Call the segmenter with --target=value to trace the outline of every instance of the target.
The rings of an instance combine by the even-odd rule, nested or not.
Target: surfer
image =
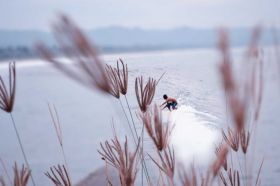
[[[163,107],[161,106],[165,105],[162,109],[166,108],[167,107],[171,112],[171,107],[173,111],[174,110],[177,109],[177,105],[178,103],[176,99],[174,98],[168,97],[165,93],[163,96],[164,100],[167,100],[163,103],[162,103],[160,107]]]

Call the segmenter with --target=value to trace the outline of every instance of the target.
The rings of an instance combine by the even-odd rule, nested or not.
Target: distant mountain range
[[[91,30],[86,32],[88,36],[99,48],[105,52],[124,51],[150,50],[161,49],[187,48],[210,47],[216,46],[217,38],[217,30],[211,29],[197,29],[185,27],[167,30],[160,30],[154,29],[148,30],[137,28],[127,28],[114,26],[116,27],[110,27]],[[45,43],[50,47],[56,47],[57,45],[51,33],[40,31],[34,31],[28,30],[22,31],[18,30],[14,31],[10,30],[0,30],[0,55],[1,59],[1,51],[4,51],[5,57],[9,56],[5,49],[9,48],[11,52],[18,49],[22,52],[29,50],[29,53],[33,53],[32,48],[35,42],[41,41]],[[241,46],[245,45],[249,42],[252,29],[248,28],[234,28],[230,30],[231,42],[232,46]],[[263,31],[262,40],[262,44],[272,44],[272,37],[269,30],[267,29]]]

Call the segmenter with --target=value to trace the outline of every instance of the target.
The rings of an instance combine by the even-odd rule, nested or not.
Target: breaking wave
[[[171,112],[167,112],[164,114],[167,120],[168,117],[169,123],[173,128],[171,139],[171,143],[175,150],[177,155],[177,159],[181,162],[185,164],[189,164],[194,161],[199,164],[204,164],[208,162],[214,157],[215,146],[218,142],[220,138],[220,131],[217,124],[213,123],[213,118],[217,118],[210,114],[200,112],[194,108],[190,106],[182,105],[178,109]]]

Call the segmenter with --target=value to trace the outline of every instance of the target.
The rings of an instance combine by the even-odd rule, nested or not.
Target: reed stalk
[[[137,144],[135,135],[132,128],[127,115],[121,100],[119,98],[118,101],[119,99],[119,103],[121,107],[127,122],[129,127],[130,132],[133,138],[135,145]]]
[[[66,157],[64,149],[64,145],[63,140],[61,126],[59,116],[56,108],[54,104],[52,108],[50,104],[48,104],[49,112],[51,116],[52,121],[54,126],[57,137],[63,158],[67,171],[69,179],[69,183],[72,184],[71,175],[70,176],[70,171]]]
[[[20,146],[21,151],[23,155],[25,163],[26,164],[28,169],[31,170],[30,167],[30,165],[27,158],[22,142],[22,141],[19,134],[16,124],[14,120],[13,114],[11,113],[10,112],[10,116],[13,126],[14,130],[16,134],[18,142]],[[33,186],[36,186],[34,179],[32,175],[32,173],[30,173],[30,176]]]
[[[132,114],[131,108],[128,102],[127,96],[125,94],[125,97],[124,95],[125,99],[129,112],[131,120],[133,125],[134,131],[136,135],[137,139],[139,137],[137,131],[136,127]]]
[[[13,166],[14,174],[14,186],[27,186],[29,178],[31,175],[31,170],[27,168],[23,165],[22,164],[22,168],[19,170],[17,166],[17,164],[16,162],[14,168]]]
[[[2,165],[4,171],[7,177],[10,184],[11,186],[12,184],[11,177],[10,177],[4,162],[2,158],[0,156],[0,161]]]
[[[50,167],[50,170],[46,172],[45,173],[45,174],[52,182],[55,186],[72,186],[68,172],[64,165],[58,165],[56,166]]]

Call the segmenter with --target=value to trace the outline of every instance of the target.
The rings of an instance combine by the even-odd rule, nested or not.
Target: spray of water
[[[190,106],[182,105],[178,109],[171,112],[165,112],[164,114],[166,119],[168,118],[170,125],[174,126],[171,139],[171,143],[176,151],[177,158],[181,163],[188,164],[195,162],[196,164],[205,165],[215,157],[214,153],[215,147],[218,143],[220,139],[220,130],[212,123],[207,119],[207,115],[213,119],[213,116],[198,111],[194,108]]]

